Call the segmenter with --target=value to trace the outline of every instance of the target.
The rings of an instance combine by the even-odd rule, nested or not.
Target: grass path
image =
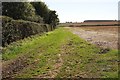
[[[82,39],[81,39],[76,35],[71,33],[71,32],[64,28],[59,28],[52,32],[50,32],[41,36],[37,35],[32,38],[28,38],[24,40],[22,40],[12,44],[9,46],[3,49],[3,74],[5,79],[5,77],[22,78],[62,78],[60,77],[72,78],[76,77],[89,78],[93,77],[94,78],[103,78],[101,77],[110,78],[117,78],[118,76],[118,55],[116,50],[109,50],[109,51],[102,54],[100,54],[101,49],[96,46],[89,43]]]

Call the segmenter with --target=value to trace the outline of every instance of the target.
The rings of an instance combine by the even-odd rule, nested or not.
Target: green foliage
[[[12,17],[12,18],[18,20],[16,19],[21,19],[30,21],[39,23],[43,23],[43,18],[41,16],[37,15],[36,15],[34,7],[28,2],[3,2],[2,5],[2,14],[3,16],[7,16]]]
[[[50,24],[53,28],[54,30],[55,28],[55,26],[58,25],[59,21],[58,16],[56,13],[56,11],[53,11],[49,9],[47,5],[43,2],[31,2],[31,3],[34,7],[36,11],[36,14],[41,16],[42,17],[43,17],[45,23]]]
[[[39,14],[42,18],[43,16],[43,18],[46,24],[47,22],[48,24],[49,16],[50,9],[48,9],[47,5],[43,2],[31,2],[31,3],[34,7],[36,11],[35,11],[38,16]]]
[[[47,5],[43,2],[30,2],[32,3],[28,2],[2,2],[2,15],[5,16],[9,16],[7,17],[0,17],[3,18],[2,24],[3,30],[3,36],[2,38],[3,46],[5,46],[5,44],[9,44],[14,41],[25,38],[26,37],[37,34],[50,31],[56,28],[55,26],[59,23],[58,15],[56,15],[56,11],[53,11],[49,9]],[[14,19],[16,20],[13,20]],[[24,20],[26,21],[23,21]],[[30,21],[32,22],[29,22]],[[37,23],[34,23],[35,22]],[[38,24],[39,23],[41,24]]]
[[[49,23],[52,27],[53,25],[54,30],[55,29],[59,22],[58,15],[56,15],[56,11],[50,11],[49,14],[49,18],[48,25]]]
[[[3,45],[1,46],[6,46],[4,45],[9,44],[14,41],[26,38],[26,37],[37,34],[43,34],[41,33],[50,31],[49,26],[45,24],[40,24],[33,22],[21,20],[14,20],[11,18],[3,16],[2,19],[2,43]]]
[[[47,5],[43,2],[30,2],[32,3],[26,2],[3,2],[2,5],[2,15],[4,16],[8,16],[13,18],[14,19],[20,19],[27,20],[35,22],[41,23],[45,22],[46,24],[50,24],[50,25],[55,27],[58,23],[59,22],[58,17],[58,15],[56,15],[56,11],[53,11],[49,9]]]

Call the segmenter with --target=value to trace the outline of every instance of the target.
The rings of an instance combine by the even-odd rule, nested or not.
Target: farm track
[[[97,27],[97,25],[95,29],[95,27],[65,27],[67,28],[73,33],[84,39],[89,42],[103,48],[118,49],[118,28],[116,27],[103,27],[105,28]]]
[[[3,78],[49,78],[66,77],[70,77],[77,78],[75,77],[82,78],[96,78],[103,77],[105,76],[104,72],[107,71],[111,74],[112,74],[111,72],[107,70],[109,68],[109,70],[114,71],[116,77],[117,67],[117,61],[116,54],[112,54],[108,52],[110,54],[107,54],[107,52],[102,53],[104,54],[99,54],[99,48],[95,46],[88,43],[82,39],[81,40],[78,36],[74,35],[75,33],[72,31],[78,32],[79,34],[79,29],[75,28],[70,28],[66,27],[68,28],[66,29],[62,28],[57,31],[53,33],[47,34],[47,36],[42,38],[44,39],[40,42],[38,40],[38,46],[32,48],[32,50],[27,50],[29,51],[25,54],[22,54],[16,58],[9,62],[9,59],[8,61],[8,65],[6,62],[2,62],[6,64],[4,65],[3,66]],[[104,66],[100,63],[103,63],[108,66],[104,71]],[[105,55],[105,56],[109,55],[108,57],[104,57],[102,61],[101,58],[101,57]],[[94,73],[97,69],[99,72]],[[70,29],[74,34],[73,34],[69,31]],[[44,46],[40,44],[44,42]],[[83,30],[80,29],[80,31],[86,32]],[[111,60],[112,62],[113,60],[112,64],[114,64],[115,65],[111,65]],[[45,39],[49,41],[46,43]],[[56,34],[58,35],[56,38]],[[111,55],[113,55],[112,57],[111,59]],[[96,62],[100,62],[99,64]],[[82,38],[81,35],[80,37]],[[87,31],[89,31],[88,29]],[[94,32],[93,30],[92,32]],[[114,53],[116,53],[115,51]],[[89,69],[88,67],[89,65]],[[110,66],[110,68],[108,67]],[[41,41],[41,38],[40,39]],[[57,44],[58,43],[60,44]],[[96,57],[93,57],[94,56]],[[107,63],[104,63],[105,62]],[[109,78],[109,75],[108,76]]]
[[[36,78],[55,78],[60,71],[61,68],[63,64],[62,54],[63,56],[65,49],[63,45],[60,50],[61,53],[58,54],[57,57],[58,55],[58,60],[56,60],[56,62],[53,66],[52,64],[53,68],[53,69],[48,71],[47,73],[42,75],[38,75],[37,77],[35,75],[35,79]]]

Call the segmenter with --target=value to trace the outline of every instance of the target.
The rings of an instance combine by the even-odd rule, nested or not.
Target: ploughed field
[[[80,27],[85,26],[83,27],[87,26],[89,27],[90,26],[118,26],[119,22],[118,21],[114,21],[110,22],[109,21],[107,22],[101,21],[103,22],[84,22],[72,23],[68,22],[70,23],[62,23],[59,25],[63,26],[76,27]]]
[[[68,28],[75,34],[76,34],[87,41],[88,41],[101,47],[107,48],[118,49],[118,44],[119,46],[118,39],[118,33],[120,33],[119,31],[120,27],[118,30],[118,26],[83,26],[81,27],[66,27]]]

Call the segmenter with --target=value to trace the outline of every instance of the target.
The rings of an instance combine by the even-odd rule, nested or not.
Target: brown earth
[[[95,27],[90,26],[88,27],[65,27],[71,30],[70,31],[74,33],[75,34],[76,34],[87,41],[96,45],[100,47],[106,48],[117,49],[118,49],[118,35],[119,31],[118,33],[118,27],[116,26],[93,26]]]
[[[117,20],[116,22],[86,22],[80,23],[83,25],[109,25],[118,24]]]
[[[83,27],[83,25],[90,26],[91,25],[92,27],[92,25],[96,26],[100,25],[99,26],[103,25],[101,26],[105,25],[110,26],[116,26],[114,25],[118,26],[116,25],[120,24],[118,21],[115,21],[111,22],[82,22],[70,23],[60,23],[60,26],[64,26],[75,27]]]

